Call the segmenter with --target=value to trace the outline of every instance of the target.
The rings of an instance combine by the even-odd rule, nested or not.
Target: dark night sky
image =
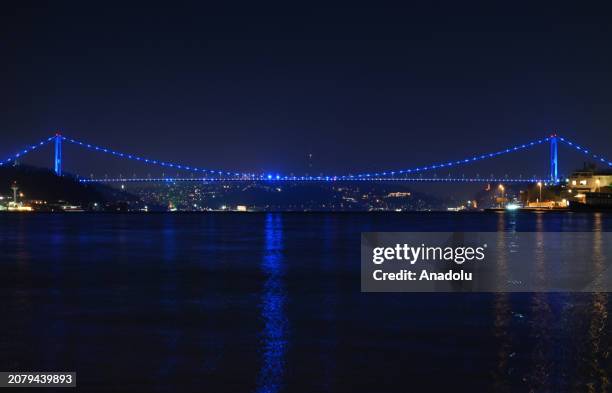
[[[401,8],[311,7],[311,2],[284,8],[232,3],[227,8],[171,2],[113,6],[104,2],[44,2],[26,7],[25,2],[10,2],[0,11],[0,63],[2,156],[61,127],[66,135],[153,157],[207,167],[254,171],[271,170],[305,172],[306,153],[314,153],[315,170],[337,172],[408,167],[495,149],[541,137],[553,129],[612,157],[612,16],[608,9],[523,5],[507,2],[474,6],[430,2],[431,6],[405,6]],[[542,149],[540,167],[547,165]]]

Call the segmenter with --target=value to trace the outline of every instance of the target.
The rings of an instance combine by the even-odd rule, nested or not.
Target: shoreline
[[[225,210],[203,211],[150,211],[146,212],[136,211],[29,211],[25,212],[9,211],[1,211],[0,216],[5,214],[10,215],[47,215],[51,214],[64,215],[81,215],[118,214],[143,215],[152,214],[235,214],[259,214],[276,213],[299,214],[370,214],[374,215],[389,214],[397,215],[406,214],[446,214],[450,215],[465,214],[491,214],[508,213],[508,214],[527,213],[612,213],[612,210],[600,209],[578,209],[574,210],[570,209],[523,209],[511,210],[495,208],[481,210],[465,211],[429,210],[424,211],[417,210],[397,211],[393,210],[379,211],[331,211],[319,210],[305,211],[289,210],[245,211],[229,211]]]

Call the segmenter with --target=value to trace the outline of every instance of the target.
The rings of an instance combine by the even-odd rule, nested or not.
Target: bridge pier
[[[557,184],[559,180],[558,175],[558,151],[557,146],[558,148],[557,134],[552,134],[550,140],[550,181]]]
[[[58,132],[55,136],[55,149],[54,170],[56,175],[58,176],[62,176],[62,137],[60,133]]]

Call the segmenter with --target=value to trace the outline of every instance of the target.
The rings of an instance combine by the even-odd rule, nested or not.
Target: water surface
[[[150,214],[0,215],[0,371],[77,371],[79,390],[91,392],[393,392],[422,391],[521,392],[610,391],[612,331],[609,316],[612,306],[608,294],[458,294],[360,293],[359,274],[360,232],[368,231],[611,231],[612,217],[604,214],[542,213],[444,213],[369,214],[365,213],[287,214]]]

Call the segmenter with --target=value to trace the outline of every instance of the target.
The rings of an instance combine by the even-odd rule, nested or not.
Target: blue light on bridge
[[[11,162],[16,160],[18,158],[25,155],[38,148],[46,144],[55,139],[55,134],[54,136],[44,139],[41,141],[33,145],[27,147],[23,149],[18,149],[21,151],[3,160],[0,160],[0,166],[4,166],[3,165]]]
[[[491,183],[534,183],[541,182],[546,183],[547,179],[531,178],[465,178],[438,177],[432,178],[402,178],[404,177],[396,178],[372,177],[366,178],[331,177],[281,177],[278,179],[272,177],[273,180],[296,182],[313,182],[324,181],[337,182],[348,181],[377,182],[381,181],[388,182],[468,182]],[[231,177],[227,178],[191,178],[115,178],[93,179],[78,179],[83,183],[107,183],[152,182],[239,182],[246,180],[272,180],[265,177],[243,179]]]
[[[161,161],[120,152],[68,138],[64,136],[60,136],[62,140],[92,150],[119,157],[164,167],[175,168],[190,172],[201,172],[208,173],[220,180],[249,180],[257,179],[261,180],[296,181],[381,181],[385,180],[392,181],[418,181],[415,179],[395,178],[395,174],[412,174],[440,168],[448,168],[502,155],[542,144],[550,141],[554,138],[574,148],[580,152],[602,163],[612,166],[612,161],[592,153],[587,149],[562,137],[555,135],[494,152],[474,156],[460,160],[437,163],[425,166],[389,171],[369,173],[359,173],[352,175],[342,175],[338,176],[322,175],[317,177],[309,176],[296,177],[278,174],[256,175],[250,173],[230,172],[206,169],[180,164]],[[48,143],[57,137],[54,135],[26,148],[11,156],[0,161],[0,166],[13,161]],[[449,181],[457,181],[460,179],[449,179]],[[481,180],[471,179],[475,181]]]

